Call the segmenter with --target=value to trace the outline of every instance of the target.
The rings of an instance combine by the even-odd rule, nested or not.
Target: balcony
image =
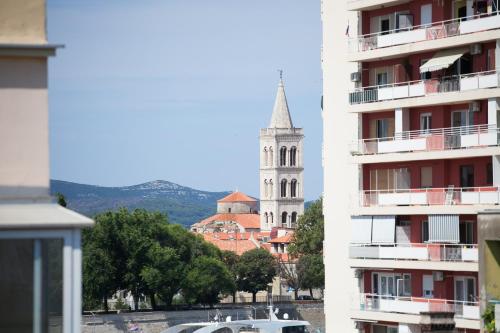
[[[496,205],[500,204],[500,192],[499,188],[494,186],[480,187],[472,187],[456,188],[451,186],[447,188],[406,189],[382,190],[368,190],[361,193],[360,203],[362,207],[381,206],[432,206],[439,205],[443,206],[466,205]]]
[[[456,318],[479,320],[480,316],[479,306],[478,302],[474,302],[431,298],[397,296],[385,295],[381,295],[365,293],[360,295],[359,304],[355,304],[355,310],[365,311],[397,313],[420,315],[421,312],[454,312]]]
[[[499,138],[500,129],[493,125],[481,125],[456,127],[426,130],[408,131],[400,133],[393,137],[362,139],[354,143],[351,152],[354,155],[369,155],[395,153],[437,151],[441,151],[459,149],[482,148],[489,146],[499,146],[500,143]]]
[[[358,36],[349,39],[349,50],[351,53],[356,52],[361,52],[411,43],[415,43],[458,36],[500,28],[500,17],[499,12],[494,12],[490,14],[482,14],[461,18],[437,22],[430,24],[414,26],[402,29],[397,29]]]
[[[428,243],[400,243],[398,244],[351,244],[349,250],[349,257],[352,259],[367,259],[390,260],[407,260],[430,261],[455,262],[478,262],[478,252],[477,245],[442,244]]]
[[[349,103],[352,105],[411,98],[421,97],[452,92],[462,92],[480,89],[499,88],[499,79],[497,71],[485,71],[468,74],[446,77],[439,79],[420,80],[384,85],[364,87],[355,89],[349,93]]]

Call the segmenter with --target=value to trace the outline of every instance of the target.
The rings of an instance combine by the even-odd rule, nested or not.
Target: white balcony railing
[[[425,130],[407,131],[398,133],[393,137],[363,139],[354,143],[351,150],[354,155],[383,154],[388,153],[444,150],[473,148],[491,146],[498,146],[500,142],[499,138],[500,130],[496,125],[485,125],[466,126]]]
[[[500,16],[498,11],[487,14],[482,14],[432,23],[433,24],[420,25],[363,35],[351,38],[348,40],[350,52],[360,52],[410,43],[413,43],[456,36],[500,28]]]
[[[400,189],[388,190],[368,190],[361,193],[361,206],[415,206],[422,205],[426,206],[431,205],[496,205],[500,204],[500,192],[499,188],[495,186],[479,187],[456,188],[451,186],[447,188]]]
[[[353,259],[370,259],[393,260],[437,261],[456,262],[478,262],[478,250],[477,245],[453,244],[417,243],[400,243],[396,244],[350,244],[349,257]]]
[[[374,311],[409,314],[419,314],[422,312],[454,312],[456,317],[468,319],[479,319],[480,315],[478,302],[474,302],[442,299],[417,297],[410,297],[372,294],[365,293],[360,295],[360,299],[359,304],[355,305],[355,310],[370,311]]]
[[[349,93],[349,104],[361,104],[391,100],[407,98],[411,98],[450,92],[464,91],[499,87],[499,72],[495,70],[489,71],[445,77],[438,79],[434,79],[411,81],[389,84],[356,88]]]

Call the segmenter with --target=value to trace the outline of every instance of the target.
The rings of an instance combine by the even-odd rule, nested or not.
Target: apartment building
[[[323,38],[322,63],[324,76],[323,99],[324,139],[324,206],[326,233],[325,249],[326,263],[326,299],[325,306],[327,331],[379,333],[384,332],[421,332],[429,329],[424,323],[424,313],[453,312],[456,332],[477,332],[481,328],[478,285],[477,212],[500,205],[499,113],[500,84],[497,68],[500,63],[500,18],[497,0],[482,1],[474,0],[322,0]]]

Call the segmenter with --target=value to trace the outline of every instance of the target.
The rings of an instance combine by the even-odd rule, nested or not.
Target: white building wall
[[[350,310],[352,302],[358,291],[358,281],[348,263],[348,253],[350,233],[350,217],[349,210],[351,197],[356,198],[358,187],[358,168],[350,162],[350,143],[358,136],[358,116],[347,113],[348,103],[348,91],[353,85],[350,81],[350,73],[357,71],[357,64],[346,62],[348,47],[346,35],[346,29],[349,23],[349,32],[351,36],[357,35],[357,13],[346,11],[347,1],[322,0],[323,40],[322,64],[323,70],[323,107],[324,191],[325,241],[324,245],[326,282],[325,299],[326,332],[356,332],[355,323],[350,318]]]

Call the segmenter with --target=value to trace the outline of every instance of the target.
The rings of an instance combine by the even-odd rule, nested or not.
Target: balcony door
[[[453,111],[451,115],[452,119],[451,120],[452,127],[457,127],[472,126],[474,125],[474,121],[473,117],[474,113],[467,110],[461,110],[459,111]]]
[[[474,187],[474,166],[472,165],[464,165],[460,166],[460,187],[464,188],[473,187]]]
[[[420,116],[420,130],[425,133],[429,133],[431,129],[432,125],[432,114],[430,113],[422,113]]]
[[[422,286],[423,284],[423,297],[426,298],[432,298],[434,297],[433,292],[434,294],[434,282],[433,275],[423,275]]]
[[[421,6],[421,25],[431,25],[432,23],[432,3],[428,4],[426,4]]]
[[[455,277],[455,299],[459,301],[468,302],[476,302],[476,292],[475,277]]]

